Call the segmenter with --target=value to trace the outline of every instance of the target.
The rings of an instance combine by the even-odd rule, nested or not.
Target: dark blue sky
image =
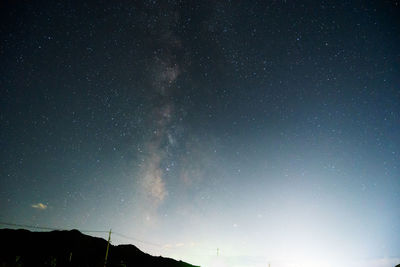
[[[286,266],[291,263],[325,266],[338,262],[355,266],[357,261],[367,266],[392,266],[400,256],[400,194],[400,27],[396,19],[400,9],[398,1],[259,1],[102,1],[98,3],[84,2],[15,1],[1,4],[0,47],[0,221],[70,229],[109,229],[159,245],[135,244],[152,254],[170,256],[204,266],[264,266],[269,261]],[[114,237],[114,243],[135,242]],[[213,258],[218,246],[221,252],[219,258]]]

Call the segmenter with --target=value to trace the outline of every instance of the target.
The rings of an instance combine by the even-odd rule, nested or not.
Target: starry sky
[[[400,262],[400,46],[399,1],[202,1],[141,1],[5,1],[0,4],[0,221],[66,229],[113,230],[112,244],[132,243],[150,254],[167,256],[204,266],[321,266],[375,266],[389,267]]]

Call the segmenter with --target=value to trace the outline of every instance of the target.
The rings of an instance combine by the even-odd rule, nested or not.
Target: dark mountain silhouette
[[[0,229],[0,266],[55,266],[59,267],[66,266],[80,266],[84,267],[101,266],[103,267],[107,244],[107,241],[101,238],[94,237],[83,234],[77,230],[65,231],[39,232],[33,232],[26,230],[22,230]],[[167,258],[152,256],[143,252],[133,245],[122,245],[114,246],[110,244],[108,257],[107,266],[125,266],[129,267],[134,266],[193,267],[193,265]]]

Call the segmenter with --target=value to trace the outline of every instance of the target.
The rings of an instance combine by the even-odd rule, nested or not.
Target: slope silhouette
[[[83,234],[77,230],[65,231],[39,232],[33,232],[26,230],[22,230],[0,229],[0,266],[76,266],[93,267],[104,266],[104,259],[107,245],[107,241],[103,239]],[[195,266],[168,258],[152,256],[143,252],[133,245],[122,245],[114,246],[110,244],[107,266],[136,266],[193,267]]]

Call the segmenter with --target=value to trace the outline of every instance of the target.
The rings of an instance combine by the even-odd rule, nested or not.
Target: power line
[[[3,225],[17,227],[21,227],[31,229],[45,230],[54,231],[58,231],[69,230],[67,229],[59,228],[43,226],[32,225],[22,224],[18,224],[0,221],[0,225]],[[166,249],[175,249],[178,247],[172,247],[164,245],[157,243],[147,241],[133,237],[117,232],[112,231],[112,233],[123,238],[149,245]],[[75,228],[81,232],[90,233],[109,233],[109,231],[103,230],[83,230]],[[206,250],[210,250],[212,249],[208,249]],[[71,230],[73,229],[68,229]],[[204,249],[206,248],[201,248]]]
[[[66,229],[51,227],[38,226],[22,224],[17,224],[13,223],[3,222],[0,221],[0,225],[4,225],[17,227],[21,227],[34,229],[45,230],[56,230],[54,231],[66,230]],[[163,245],[151,242],[146,241],[120,233],[116,232],[113,232],[113,234],[117,235],[126,239],[154,246],[162,247],[166,247]],[[84,230],[76,229],[82,232],[102,233],[107,233],[110,231],[100,230]]]
[[[51,227],[43,226],[38,226],[22,224],[17,224],[13,223],[3,222],[0,221],[0,225],[4,225],[17,227],[21,227],[33,229],[43,230],[60,231],[65,230],[67,229]],[[128,236],[124,234],[117,232],[113,232],[113,234],[133,241],[154,246],[166,248],[163,245],[147,241],[142,240],[134,237]],[[94,233],[107,233],[110,231],[100,230],[86,230],[76,229],[81,232]]]
[[[150,245],[155,246],[162,247],[166,247],[160,244],[150,242],[141,240],[136,238],[125,235],[117,232],[113,232],[114,234],[127,239],[134,241],[139,242]]]
[[[18,227],[22,227],[34,229],[45,230],[52,230],[59,231],[66,230],[66,229],[50,227],[37,226],[21,224],[10,223],[4,222],[0,222],[1,225],[13,226]],[[81,230],[77,229],[81,232],[95,232],[104,233],[108,233],[108,231],[98,230]]]
[[[51,227],[36,226],[23,224],[19,224],[3,222],[0,221],[0,225],[4,225],[18,227],[30,228],[32,229],[58,231],[62,230],[66,230],[66,229]],[[142,243],[154,246],[161,247],[165,247],[163,245],[146,241],[125,235],[117,232],[113,232],[113,234],[133,241]],[[94,233],[108,233],[108,231],[100,230],[84,230],[76,229],[81,232]]]

